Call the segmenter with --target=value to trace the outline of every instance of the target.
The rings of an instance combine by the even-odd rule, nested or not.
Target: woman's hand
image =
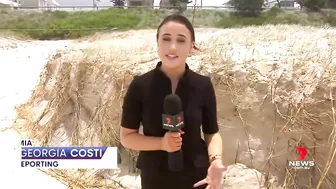
[[[208,184],[209,185],[205,188],[208,189],[220,189],[221,185],[222,175],[223,172],[227,170],[227,167],[223,165],[222,161],[220,160],[214,160],[208,169],[208,173],[206,178],[198,182],[193,186],[196,187],[206,184]]]
[[[184,134],[184,131],[180,130],[179,132],[166,132],[164,136],[161,141],[161,146],[162,150],[169,152],[174,152],[180,150],[182,145],[182,139],[181,135]]]

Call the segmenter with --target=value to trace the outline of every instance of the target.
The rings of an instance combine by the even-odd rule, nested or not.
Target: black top
[[[201,137],[201,125],[203,133],[208,134],[215,134],[218,130],[216,104],[216,99],[213,86],[209,77],[203,76],[192,71],[186,63],[186,70],[183,76],[179,81],[175,94],[181,98],[182,104],[182,110],[184,113],[184,127],[181,129],[185,132],[182,136],[182,150],[184,155],[186,168],[206,168],[209,164],[207,147],[205,142]],[[142,123],[144,135],[149,136],[154,136],[163,137],[166,131],[162,127],[162,115],[164,111],[163,103],[166,96],[172,93],[170,80],[160,69],[162,63],[158,62],[156,68],[140,76],[135,76],[130,84],[127,92],[124,98],[121,125],[126,128],[133,129],[138,129]],[[167,170],[167,152],[163,151],[140,151],[136,166],[139,170],[158,171],[162,172]]]

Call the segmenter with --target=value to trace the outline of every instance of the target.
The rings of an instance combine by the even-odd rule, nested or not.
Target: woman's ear
[[[193,41],[192,46],[191,48],[188,56],[191,56],[195,54],[199,51],[199,49]]]
[[[189,52],[189,56],[193,53],[194,47],[194,42],[192,42],[190,48]]]

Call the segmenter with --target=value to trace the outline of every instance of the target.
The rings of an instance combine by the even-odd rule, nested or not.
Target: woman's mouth
[[[171,60],[173,60],[179,57],[176,55],[171,55],[169,54],[165,56],[167,57],[167,58]]]

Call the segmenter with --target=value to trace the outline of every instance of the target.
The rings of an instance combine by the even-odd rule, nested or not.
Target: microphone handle
[[[168,153],[168,168],[169,170],[174,172],[181,171],[184,169],[184,161],[183,154],[182,150],[178,150],[180,151],[172,152]]]

